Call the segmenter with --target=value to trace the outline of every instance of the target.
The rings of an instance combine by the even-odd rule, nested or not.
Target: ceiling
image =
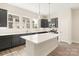
[[[49,4],[47,3],[40,3],[40,10],[39,9],[39,3],[8,3],[10,4],[21,8],[29,10],[36,13],[39,13],[39,10],[41,15],[42,14],[46,14],[44,15],[49,14]],[[51,14],[53,10],[57,10],[55,9],[61,7],[63,8],[64,7],[68,8],[77,9],[79,8],[79,3],[51,3],[50,6],[50,12]]]

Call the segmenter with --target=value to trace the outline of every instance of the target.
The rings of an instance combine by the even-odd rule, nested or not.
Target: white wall
[[[60,33],[59,41],[61,41],[71,43],[72,42],[71,37],[71,27],[72,23],[71,14],[71,9],[66,7],[67,6],[61,5],[63,4],[54,3],[52,6],[52,10],[53,8],[52,13],[53,17],[58,17],[59,25],[59,35]]]
[[[9,13],[11,13],[19,15],[25,16],[33,18],[37,18],[38,15],[37,14],[26,9],[23,9],[9,4],[5,3],[0,3],[0,8],[7,9]]]
[[[79,9],[76,9],[72,10],[72,41],[76,43],[79,43]]]

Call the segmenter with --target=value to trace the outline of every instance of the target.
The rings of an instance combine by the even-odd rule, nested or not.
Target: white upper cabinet
[[[30,19],[26,17],[22,17],[22,21],[23,27],[24,28],[30,29]]]
[[[9,30],[10,29],[15,29],[13,28],[19,29],[20,27],[19,23],[20,25],[20,21],[19,16],[10,14],[8,14],[8,23],[7,21],[8,25]]]

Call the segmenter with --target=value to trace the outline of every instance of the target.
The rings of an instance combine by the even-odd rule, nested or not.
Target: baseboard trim
[[[60,42],[64,42],[68,44],[72,44],[72,42],[62,41],[58,41]]]
[[[79,42],[74,41],[71,43],[79,43]]]

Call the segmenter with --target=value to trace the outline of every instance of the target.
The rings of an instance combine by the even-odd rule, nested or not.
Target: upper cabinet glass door
[[[23,28],[28,28],[29,30],[30,26],[30,19],[26,17],[23,17]]]
[[[38,28],[38,24],[39,26],[38,21],[37,19],[33,19],[32,22],[32,27],[34,28]]]
[[[10,29],[15,28],[19,29],[20,28],[19,21],[20,23],[19,16],[8,14],[8,28]]]

